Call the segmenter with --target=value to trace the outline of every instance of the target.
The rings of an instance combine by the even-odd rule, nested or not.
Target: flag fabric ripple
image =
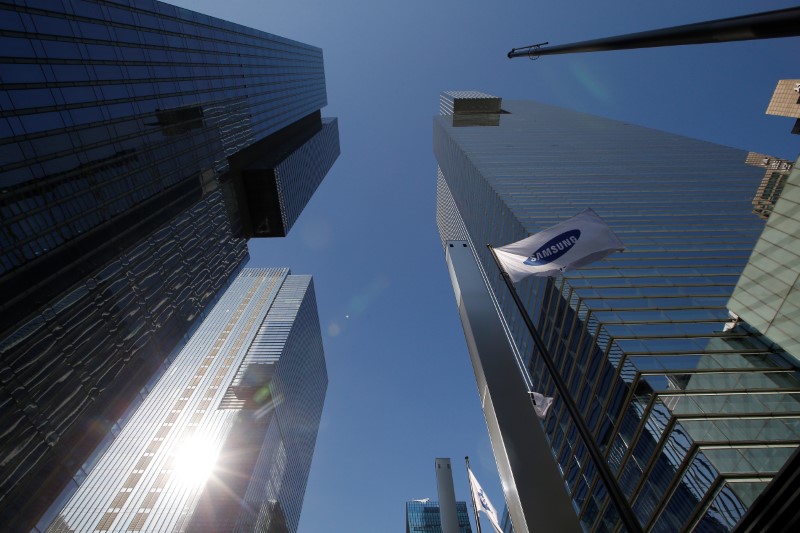
[[[497,512],[484,492],[481,486],[470,469],[468,469],[468,473],[470,480],[473,502],[477,510],[485,514],[494,527],[497,533],[503,533],[503,532],[499,524],[499,518]]]
[[[516,242],[494,249],[498,260],[515,283],[531,275],[544,276],[554,276],[559,273],[574,269],[602,259],[616,251],[622,251],[626,248],[623,243],[594,211],[588,208],[573,217],[556,225]]]

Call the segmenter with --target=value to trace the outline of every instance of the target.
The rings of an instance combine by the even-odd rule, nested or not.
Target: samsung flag
[[[497,512],[484,492],[471,470],[468,467],[468,472],[472,494],[473,502],[476,510],[484,513],[492,524],[498,533],[503,533],[503,532],[499,524],[499,518]]]
[[[540,419],[544,420],[547,414],[553,403],[554,397],[547,397],[537,392],[529,392],[532,398],[534,403],[534,408],[537,415]]]
[[[598,215],[592,210],[587,208],[576,216],[517,242],[495,249],[496,256],[514,283],[531,275],[554,276],[561,272],[577,268],[604,258],[614,252],[624,250],[624,245]]]

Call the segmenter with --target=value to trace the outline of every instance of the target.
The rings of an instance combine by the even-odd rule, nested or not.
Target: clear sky
[[[431,147],[432,118],[438,111],[438,94],[444,90],[478,89],[509,99],[531,99],[792,160],[800,153],[799,137],[790,134],[793,120],[763,114],[778,79],[800,77],[797,60],[800,38],[547,57],[535,61],[505,58],[509,49],[543,41],[557,44],[794,6],[795,2],[774,0],[746,1],[738,0],[646,2],[639,0],[480,1],[476,0],[172,0],[177,5],[318,46],[324,49],[329,104],[322,115],[339,117],[342,154],[286,239],[250,240],[251,266],[289,266],[294,273],[314,275],[330,381],[299,532],[384,533],[404,529],[404,501],[416,498],[436,498],[434,457],[452,457],[457,498],[469,500],[463,457],[469,454],[474,472],[499,510],[504,502],[435,224],[435,162]]]

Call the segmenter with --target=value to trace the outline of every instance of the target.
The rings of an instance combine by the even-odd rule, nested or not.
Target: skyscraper
[[[434,119],[433,146],[439,165],[437,188],[437,220],[442,240],[467,240],[496,300],[531,389],[556,398],[552,409],[542,424],[564,482],[567,491],[585,530],[612,531],[620,518],[592,463],[484,244],[502,245],[521,239],[592,206],[628,247],[623,254],[555,278],[531,278],[516,285],[529,313],[633,513],[645,531],[730,530],[796,448],[800,437],[797,371],[792,362],[752,330],[732,323],[725,305],[764,225],[751,211],[751,199],[764,171],[743,164],[746,152],[529,101],[507,101],[479,92],[444,93],[441,116]]]
[[[31,524],[75,474],[98,443],[106,436],[146,382],[182,341],[185,334],[247,256],[245,237],[285,235],[339,153],[337,121],[320,117],[327,98],[321,49],[151,0],[123,2],[75,1],[48,3],[0,2],[2,80],[0,82],[0,294],[0,412],[3,430],[0,446],[0,523]]]
[[[298,523],[327,387],[327,376],[314,291],[310,276],[289,275],[288,269],[242,269],[194,334],[57,517],[46,531],[296,531]]]
[[[800,216],[798,212],[800,205],[800,171],[794,169],[785,173],[779,197],[773,201],[769,216],[762,233],[728,303],[728,308],[749,325],[765,335],[793,357],[800,365],[800,268],[798,264],[800,260]]]
[[[439,504],[435,501],[423,501],[415,500],[406,502],[406,533],[442,533],[442,527]],[[469,516],[466,502],[456,502],[456,509],[459,529],[460,533],[471,533],[472,531],[469,520]]]

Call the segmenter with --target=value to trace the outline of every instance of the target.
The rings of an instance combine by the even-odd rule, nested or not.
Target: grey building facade
[[[337,121],[320,117],[320,110],[327,102],[321,49],[151,0],[128,2],[77,0],[62,2],[0,2],[0,244],[0,375],[0,413],[4,433],[0,437],[0,522],[28,528],[81,469],[86,460],[161,365],[186,339],[185,334],[247,257],[246,238],[285,235],[339,153]]]
[[[439,168],[437,182],[437,220],[442,240],[470,241],[524,367],[524,377],[530,389],[556,398],[553,408],[542,424],[565,485],[552,490],[566,490],[585,531],[613,531],[620,519],[581,442],[485,245],[504,246],[592,207],[626,244],[626,252],[556,278],[530,278],[516,285],[522,299],[642,529],[649,531],[730,531],[800,443],[798,373],[789,358],[750,330],[731,324],[726,305],[764,225],[751,211],[752,194],[764,172],[743,164],[746,152],[529,101],[506,101],[478,92],[444,93],[441,116],[434,118],[433,145]]]
[[[46,530],[50,532],[95,531],[260,531],[293,532],[297,529],[327,386],[327,375],[312,277],[290,275],[287,269],[245,268],[236,276],[151,391]]]

